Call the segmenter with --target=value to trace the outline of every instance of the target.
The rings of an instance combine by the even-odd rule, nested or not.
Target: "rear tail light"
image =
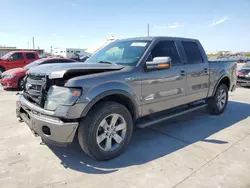
[[[237,76],[243,76],[244,74],[240,72],[237,71]]]

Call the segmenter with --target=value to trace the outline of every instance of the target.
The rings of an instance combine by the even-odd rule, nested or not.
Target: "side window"
[[[13,59],[13,61],[18,60],[24,60],[23,53],[15,53],[11,56]]]
[[[173,41],[163,41],[156,44],[156,45],[151,52],[151,55],[152,59],[156,57],[163,57],[167,56],[171,58],[172,65],[177,65],[181,63],[180,60],[180,58],[176,48],[175,42]]]
[[[182,44],[184,48],[184,50],[186,54],[187,60],[189,64],[198,63],[202,63],[203,61],[201,53],[199,48],[196,42],[182,42]]]
[[[35,54],[33,53],[26,53],[26,58],[29,60],[35,59]]]

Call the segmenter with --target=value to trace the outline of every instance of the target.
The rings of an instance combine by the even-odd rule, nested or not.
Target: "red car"
[[[11,69],[2,73],[0,76],[0,83],[3,87],[4,89],[11,88],[19,89],[23,89],[24,80],[23,79],[25,76],[27,71],[31,68],[42,64],[57,63],[63,63],[76,62],[76,61],[72,59],[62,58],[41,58],[43,59],[39,59],[27,65],[22,68],[19,68]]]
[[[34,61],[38,59],[39,59],[38,53],[35,51],[14,51],[10,52],[1,57],[0,58],[0,74],[7,70],[19,67],[21,67],[25,66]]]

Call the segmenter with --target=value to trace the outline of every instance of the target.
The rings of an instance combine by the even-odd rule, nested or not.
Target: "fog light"
[[[42,131],[45,135],[50,136],[51,134],[50,128],[47,126],[43,126],[42,129]]]

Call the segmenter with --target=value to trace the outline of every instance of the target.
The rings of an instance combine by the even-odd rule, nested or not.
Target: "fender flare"
[[[223,74],[219,79],[216,84],[214,88],[215,88],[213,91],[212,96],[214,96],[218,88],[221,81],[225,78],[227,78],[229,81],[229,91],[230,89],[230,84],[231,86],[230,79],[227,74]]]
[[[7,70],[2,66],[0,66],[0,70],[1,68],[4,72],[5,71]]]
[[[138,105],[136,101],[132,95],[126,91],[119,89],[112,89],[114,90],[109,90],[102,93],[94,97],[85,107],[81,114],[81,117],[85,117],[87,114],[91,109],[94,105],[102,99],[111,95],[118,94],[118,95],[122,95],[126,97],[131,100],[132,103],[135,110],[135,117],[136,119],[139,115],[139,112]]]

